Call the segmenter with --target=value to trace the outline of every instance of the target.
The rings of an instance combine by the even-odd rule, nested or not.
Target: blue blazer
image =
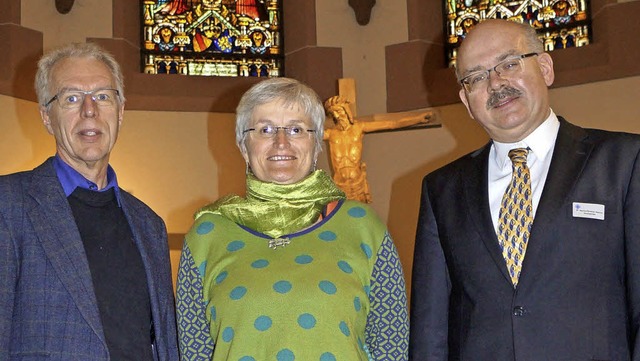
[[[110,360],[85,250],[70,207],[58,179],[51,158],[33,170],[0,177],[0,360]],[[178,360],[174,302],[167,236],[164,222],[146,205],[123,190],[121,204],[144,263],[148,282],[155,340],[152,346],[155,361]]]
[[[410,359],[424,361],[451,361],[455,360],[506,361],[640,360],[640,136],[577,127],[560,118],[560,126],[549,170],[534,220],[517,289],[513,288],[491,220],[488,197],[488,164],[490,144],[426,176],[423,182],[421,206],[414,256],[411,301]],[[581,212],[577,206],[602,207],[602,213],[593,217]]]

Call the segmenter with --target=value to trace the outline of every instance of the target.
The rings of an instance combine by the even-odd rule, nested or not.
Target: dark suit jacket
[[[517,290],[512,287],[491,220],[488,199],[488,159],[490,144],[426,176],[424,180],[414,256],[411,313],[410,358],[414,360],[544,361],[579,360],[640,360],[638,345],[638,329],[640,322],[640,136],[579,128],[560,118],[561,123],[549,171],[534,221]],[[573,202],[605,205],[605,220],[573,217]]]
[[[77,360],[81,361],[110,360],[85,251],[70,208],[50,159],[34,170],[0,177],[0,360]],[[121,205],[131,228],[145,267],[149,289],[155,337],[153,353],[156,360],[178,360],[174,304],[167,237],[164,223],[151,209],[128,193],[122,191]]]

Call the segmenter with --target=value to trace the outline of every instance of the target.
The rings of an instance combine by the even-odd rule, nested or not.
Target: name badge
[[[578,218],[585,218],[601,220],[605,220],[605,206],[602,204],[585,203],[577,202],[573,202],[573,209],[572,216]]]

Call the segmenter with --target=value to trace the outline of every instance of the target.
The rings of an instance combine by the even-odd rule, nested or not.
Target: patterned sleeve
[[[185,242],[181,255],[178,273],[177,290],[177,315],[179,346],[182,361],[211,360],[213,354],[214,344],[209,332],[210,328],[206,316],[206,308],[203,298],[203,289],[202,278],[199,270],[196,266],[190,250]]]
[[[371,310],[367,318],[366,335],[366,346],[372,359],[378,361],[406,361],[408,357],[409,325],[405,282],[402,268],[397,251],[390,236],[387,231],[377,255],[372,274],[369,298]]]

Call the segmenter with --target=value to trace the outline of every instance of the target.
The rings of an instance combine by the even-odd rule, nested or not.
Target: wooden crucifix
[[[333,180],[346,194],[348,198],[368,203],[372,201],[366,176],[366,165],[362,160],[362,150],[364,134],[369,133],[440,127],[441,125],[435,122],[436,118],[436,112],[432,110],[381,114],[364,117],[356,117],[356,103],[355,80],[348,78],[339,80],[339,95],[329,98],[324,104],[327,115],[333,120],[333,126],[329,126],[325,121],[324,140],[328,140],[331,165],[333,172]]]

